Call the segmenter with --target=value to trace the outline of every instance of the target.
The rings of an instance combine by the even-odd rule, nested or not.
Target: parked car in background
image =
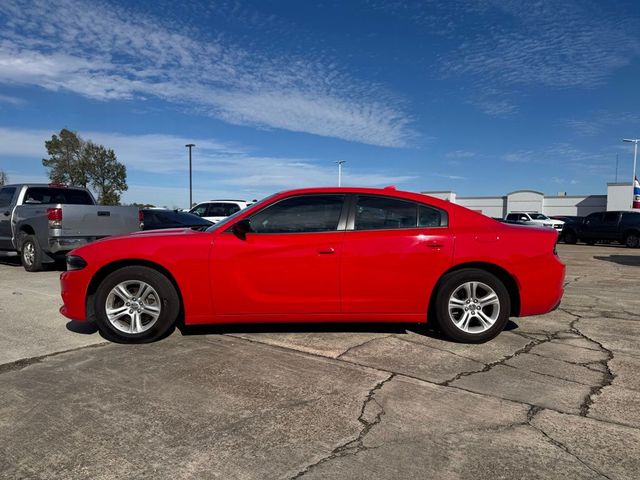
[[[138,207],[106,206],[99,206],[90,192],[83,188],[66,186],[55,184],[14,184],[0,187],[0,250],[19,251],[24,269],[31,272],[41,270],[44,263],[52,263],[74,248],[104,237],[129,233],[141,229]]]
[[[314,188],[277,193],[202,231],[192,229],[140,232],[110,239],[74,250],[67,258],[69,270],[61,275],[62,314],[78,321],[95,320],[103,335],[115,341],[135,343],[159,339],[180,317],[185,324],[279,322],[432,322],[453,340],[473,343],[484,342],[500,334],[510,317],[543,314],[557,307],[562,295],[565,268],[555,252],[557,233],[550,229],[503,224],[456,204],[420,194],[387,189],[344,188]]]
[[[582,221],[584,217],[582,216],[550,216],[551,219],[559,220],[565,222],[563,229],[559,233],[559,241],[564,241],[564,233],[567,229],[568,226],[578,223]]]
[[[215,223],[245,208],[249,205],[249,202],[242,200],[210,200],[199,204],[189,210],[189,213],[193,214]]]
[[[212,226],[213,222],[187,212],[158,208],[149,208],[140,210],[143,216],[143,230],[152,230],[174,228],[195,228],[193,227],[206,228]]]
[[[510,212],[505,218],[508,223],[517,223],[527,225],[536,225],[554,228],[559,232],[563,230],[564,223],[563,221],[550,218],[542,213],[534,212]]]
[[[587,215],[582,221],[567,225],[564,234],[564,242],[574,244],[580,241],[590,244],[593,244],[599,241],[605,241],[609,242],[614,241],[624,244],[628,247],[632,248],[636,248],[640,247],[640,212],[626,211],[608,211],[604,212],[598,212]]]

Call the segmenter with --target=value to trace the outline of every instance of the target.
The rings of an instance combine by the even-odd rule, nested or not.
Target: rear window
[[[61,204],[84,205],[93,205],[94,202],[91,196],[87,191],[75,189],[48,187],[31,187],[27,189],[23,202],[25,204]]]

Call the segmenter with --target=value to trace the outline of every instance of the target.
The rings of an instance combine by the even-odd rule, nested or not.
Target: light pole
[[[342,160],[334,162],[338,165],[338,186],[341,187],[342,181],[342,165],[347,162],[346,161]]]
[[[192,149],[196,145],[191,143],[184,146],[188,148],[189,154],[189,205],[188,210],[190,210],[192,206],[193,202],[192,201]]]

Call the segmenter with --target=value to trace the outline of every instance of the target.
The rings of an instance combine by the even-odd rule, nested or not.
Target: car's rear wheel
[[[105,338],[122,343],[144,343],[156,340],[165,334],[174,325],[180,310],[180,301],[177,291],[169,279],[161,273],[151,268],[142,266],[131,266],[119,269],[111,273],[101,282],[94,297],[94,306],[97,325]]]
[[[470,268],[449,273],[443,278],[437,293],[436,306],[436,315],[438,324],[442,332],[449,338],[456,341],[467,343],[480,343],[488,341],[498,335],[504,328],[508,320],[510,311],[510,296],[505,286],[495,275],[483,270]]]
[[[568,231],[564,232],[563,237],[564,243],[569,244],[576,244],[578,239],[577,240],[577,235],[572,231]]]
[[[21,250],[20,252],[22,264],[25,270],[29,272],[36,272],[42,270],[42,256],[43,254],[38,243],[37,238],[33,235],[25,235],[22,240],[21,245]]]
[[[630,248],[639,248],[640,246],[640,235],[636,233],[628,233],[625,237],[625,245]]]

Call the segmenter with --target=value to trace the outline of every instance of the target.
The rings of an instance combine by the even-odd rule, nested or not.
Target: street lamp
[[[341,187],[342,181],[342,165],[347,162],[346,161],[342,160],[334,162],[338,165],[338,186]]]
[[[190,210],[192,206],[193,202],[192,201],[192,149],[196,145],[191,143],[184,146],[188,148],[189,154],[189,205],[188,210]]]

